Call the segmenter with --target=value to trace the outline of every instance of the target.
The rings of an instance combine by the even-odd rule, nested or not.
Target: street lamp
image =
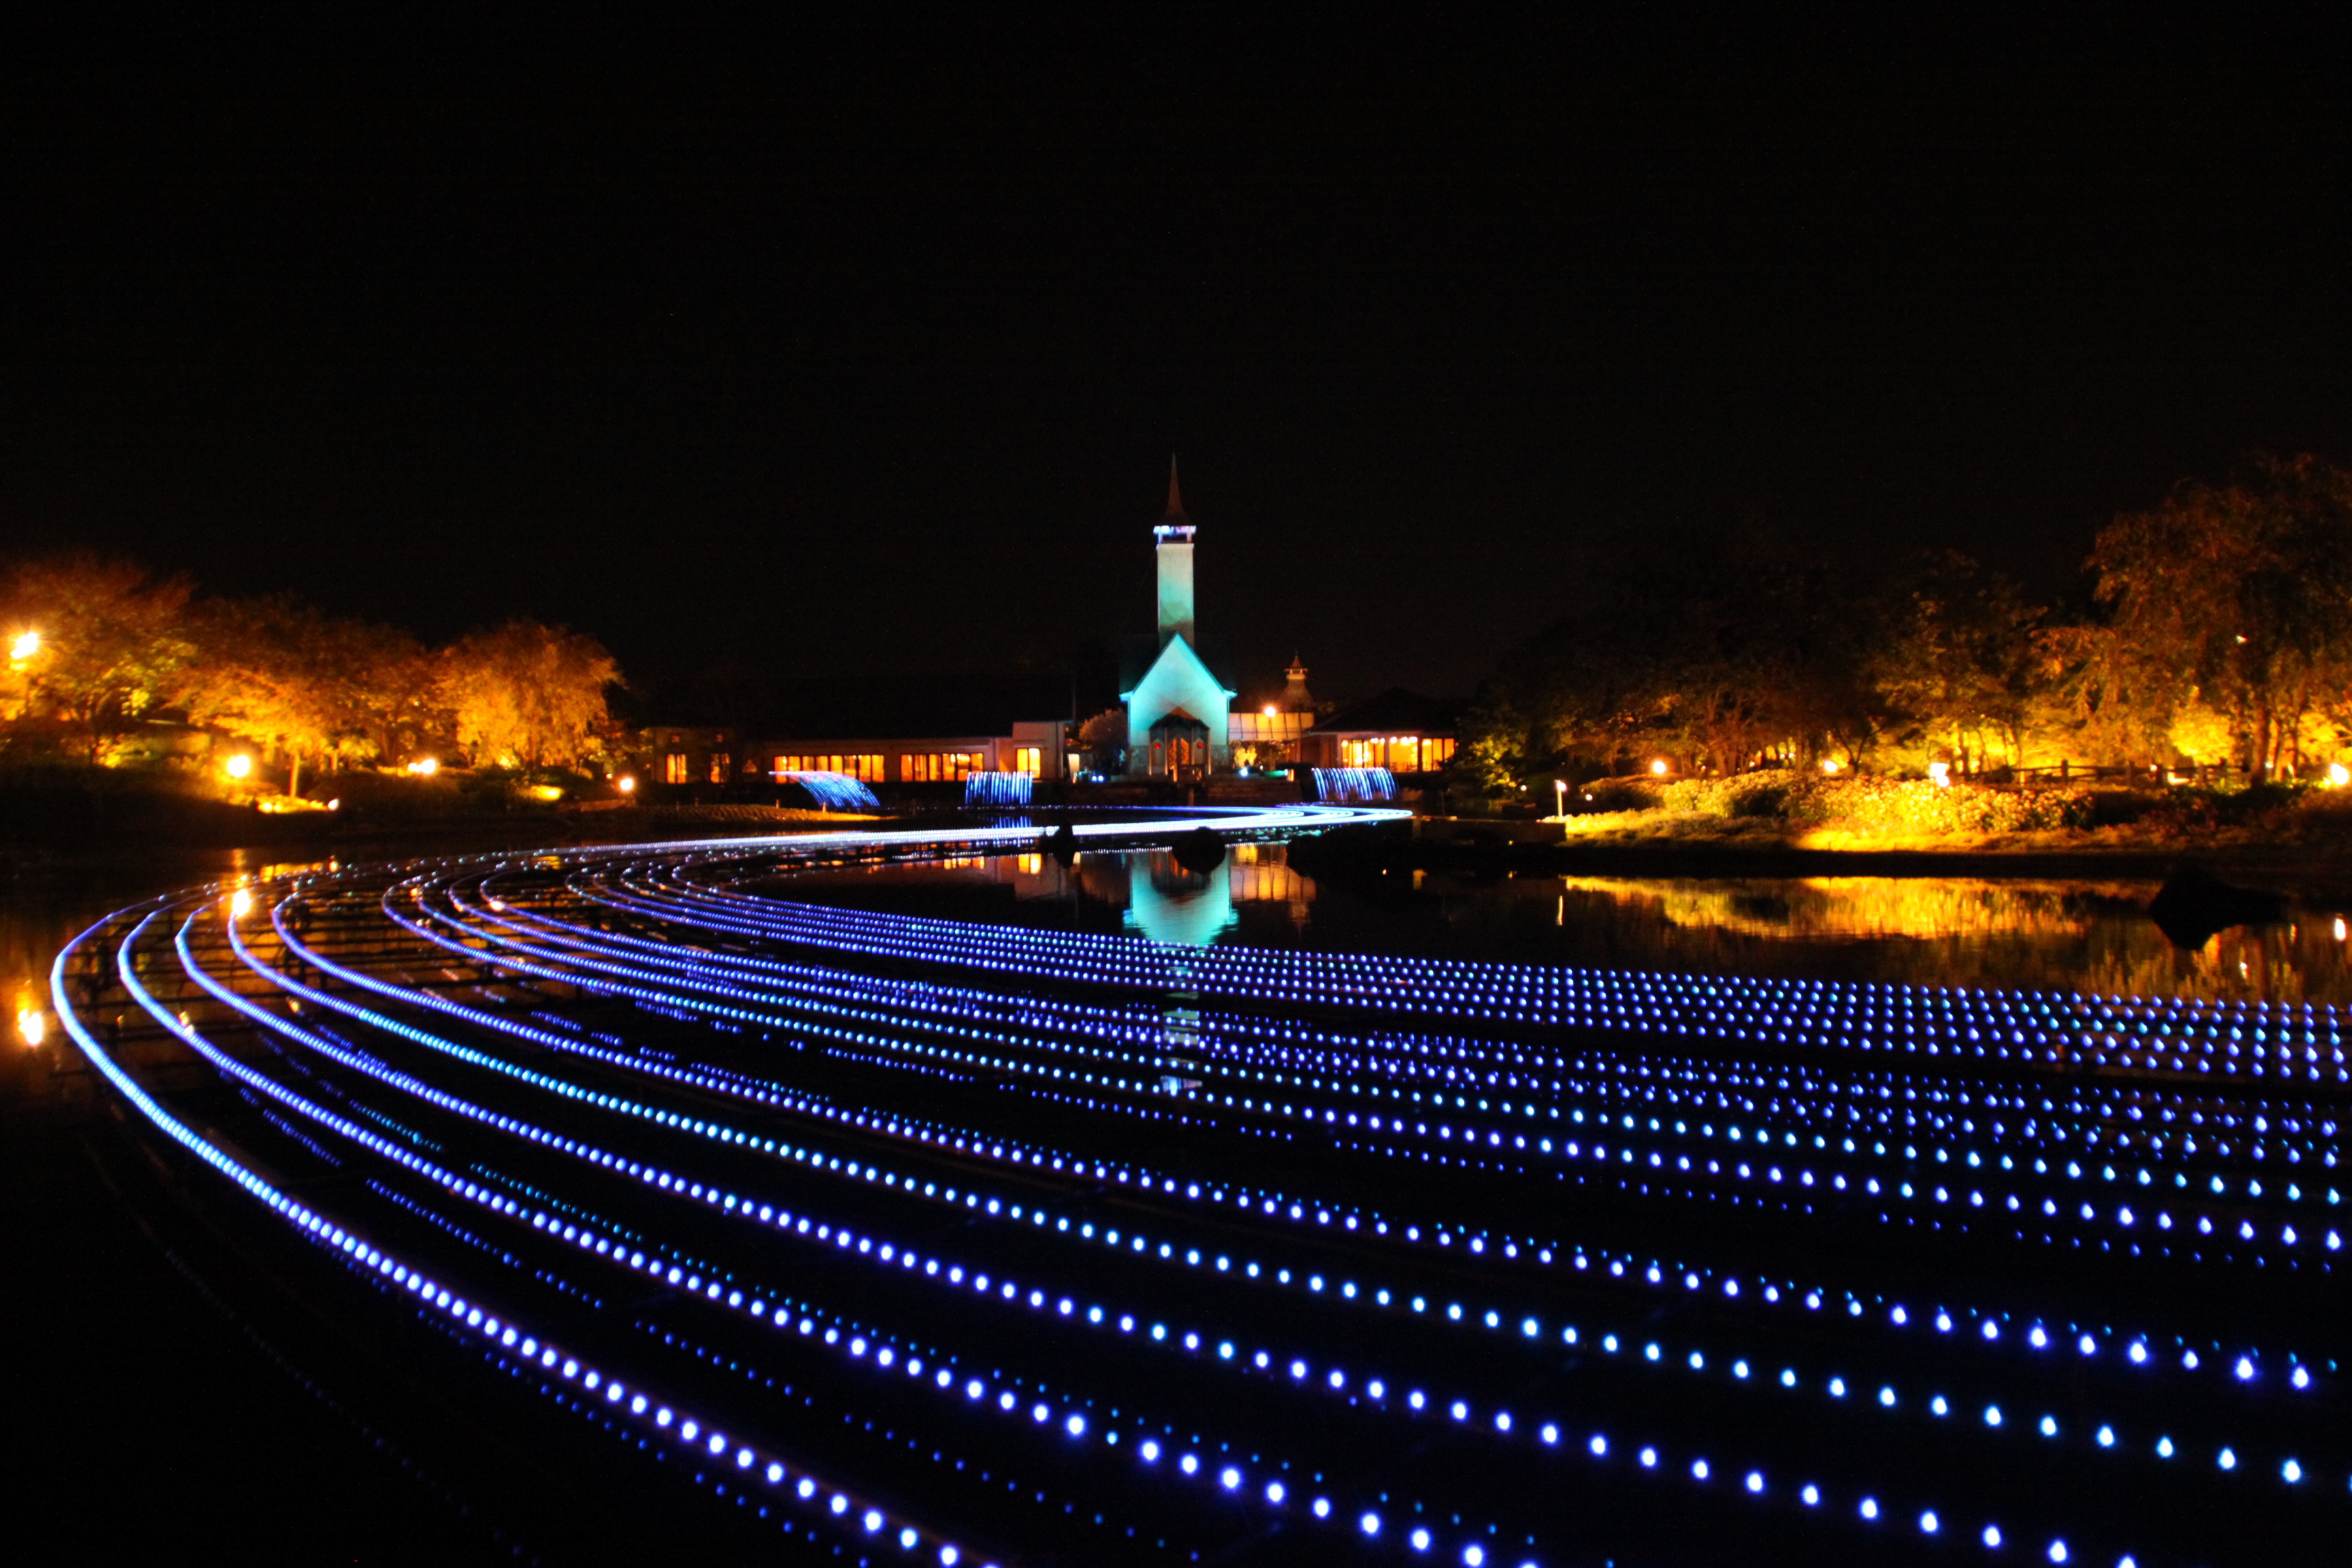
[[[250,755],[240,753],[229,758],[225,765],[225,771],[231,779],[244,780],[252,773],[253,761]]]
[[[16,636],[10,644],[10,658],[13,662],[20,664],[29,661],[39,652],[42,640],[39,631],[28,629]]]
[[[625,795],[633,794],[636,786],[636,779],[631,775],[623,775],[615,781],[615,788]]]
[[[1664,776],[1669,772],[1669,765],[1666,760],[1660,758],[1653,761],[1650,766],[1650,771],[1654,776]]]
[[[1554,785],[1556,794],[1557,808],[1556,815],[1561,818],[1565,817],[1565,794],[1568,787],[1564,781],[1555,779]]]

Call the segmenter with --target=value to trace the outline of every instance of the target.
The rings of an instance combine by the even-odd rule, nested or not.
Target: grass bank
[[[2133,788],[2085,784],[2003,785],[1766,771],[1718,779],[1600,781],[1578,792],[1561,826],[1568,845],[1680,844],[1839,851],[2186,855],[2304,847],[2352,852],[2352,791],[2285,785]]]

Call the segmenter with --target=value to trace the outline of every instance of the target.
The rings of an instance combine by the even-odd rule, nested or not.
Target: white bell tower
[[[1194,601],[1193,542],[1195,530],[1184,514],[1180,492],[1176,459],[1171,453],[1167,513],[1154,530],[1156,543],[1159,644],[1164,648],[1172,638],[1181,637],[1190,646],[1196,643]]]

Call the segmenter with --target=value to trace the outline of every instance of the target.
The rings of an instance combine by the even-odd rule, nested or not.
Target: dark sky
[[[880,22],[729,33],[698,13],[555,8],[420,29],[400,17],[304,34],[162,6],[8,43],[0,128],[0,553],[80,542],[131,551],[225,593],[282,588],[438,637],[517,612],[593,630],[641,675],[732,660],[788,672],[1001,668],[1149,625],[1149,532],[1175,448],[1200,535],[1202,626],[1230,639],[1254,688],[1297,649],[1332,696],[1402,684],[1458,693],[1572,598],[1591,563],[1623,546],[1877,553],[1951,543],[2056,590],[2105,519],[2263,448],[2352,457],[2351,57],[2325,12],[1977,16],[1939,33],[1854,12],[1818,25],[1665,9],[1373,10],[892,11]]]

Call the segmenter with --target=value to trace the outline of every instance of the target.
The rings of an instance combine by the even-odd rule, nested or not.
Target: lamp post
[[[1556,779],[1554,783],[1557,807],[1555,815],[1562,820],[1565,816],[1565,794],[1568,786],[1564,781]]]

